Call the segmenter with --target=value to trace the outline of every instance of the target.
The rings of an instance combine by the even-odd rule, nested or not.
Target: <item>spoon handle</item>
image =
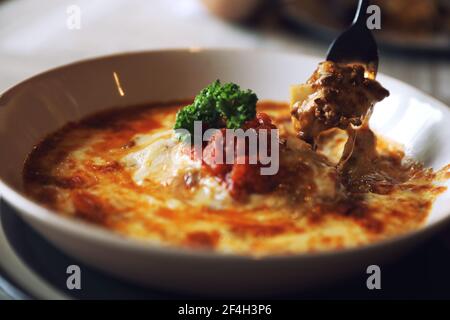
[[[367,8],[368,8],[370,4],[370,0],[359,0],[358,8],[357,10],[352,24],[354,25],[359,24],[364,24],[366,20]]]

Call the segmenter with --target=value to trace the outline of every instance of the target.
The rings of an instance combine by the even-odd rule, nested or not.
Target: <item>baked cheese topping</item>
[[[31,153],[24,168],[24,187],[29,196],[60,214],[101,226],[124,236],[164,246],[188,247],[225,253],[257,256],[294,254],[354,247],[405,233],[421,226],[426,219],[434,198],[445,189],[438,185],[438,181],[449,178],[449,167],[434,173],[414,161],[406,162],[401,150],[379,137],[375,140],[376,150],[372,172],[357,174],[337,169],[336,164],[347,140],[346,132],[338,129],[325,132],[317,142],[317,151],[312,150],[311,146],[298,138],[287,114],[290,105],[268,101],[258,103],[258,110],[269,114],[280,131],[281,136],[279,182],[273,191],[263,194],[251,194],[244,201],[232,197],[226,184],[206,170],[201,162],[189,156],[183,143],[174,138],[171,128],[177,110],[188,102],[161,103],[107,111],[67,125],[44,139]],[[350,188],[348,183],[361,187]],[[358,160],[351,160],[359,167]]]

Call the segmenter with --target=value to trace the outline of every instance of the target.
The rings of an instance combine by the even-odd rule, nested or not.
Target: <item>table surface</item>
[[[127,51],[156,49],[160,48],[205,47],[252,48],[296,52],[324,57],[328,44],[286,30],[276,19],[268,19],[269,23],[259,24],[253,27],[244,27],[230,24],[210,15],[198,0],[95,0],[58,0],[0,0],[0,93],[17,83],[35,74],[53,67],[89,57]],[[381,52],[380,72],[390,75],[419,88],[446,103],[450,105],[450,92],[447,87],[450,82],[450,59],[444,57],[403,55]],[[75,3],[81,10],[81,29],[71,31],[67,26],[68,13],[66,9]],[[6,297],[0,287],[0,300]]]

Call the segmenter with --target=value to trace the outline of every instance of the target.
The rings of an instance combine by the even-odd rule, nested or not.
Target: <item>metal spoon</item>
[[[367,9],[370,4],[370,0],[359,0],[358,8],[354,19],[351,26],[334,40],[328,51],[326,60],[338,63],[361,63],[365,65],[370,78],[375,78],[377,72],[379,59],[378,54],[378,48],[372,33],[368,28],[366,23]]]

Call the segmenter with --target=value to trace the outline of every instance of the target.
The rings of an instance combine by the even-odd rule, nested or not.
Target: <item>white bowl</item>
[[[165,289],[219,296],[230,295],[262,296],[297,291],[337,279],[351,273],[365,274],[367,266],[374,264],[379,265],[408,251],[444,224],[450,215],[450,191],[443,193],[435,204],[425,227],[409,234],[359,248],[314,254],[302,254],[285,257],[268,257],[256,259],[250,257],[219,254],[193,250],[152,246],[124,238],[92,225],[59,216],[27,198],[22,192],[22,166],[27,155],[35,144],[46,135],[68,122],[106,108],[191,97],[212,80],[219,78],[225,81],[232,81],[254,90],[263,99],[288,100],[288,85],[305,81],[317,66],[319,59],[300,55],[238,50],[169,50],[121,54],[80,62],[52,70],[25,81],[5,92],[0,98],[0,192],[4,199],[17,209],[24,220],[55,245],[68,254],[109,273],[143,284]],[[391,96],[377,106],[372,121],[372,126],[384,135],[404,144],[408,153],[436,169],[450,162],[450,111],[444,104],[401,82],[379,74],[379,81],[391,91]]]

